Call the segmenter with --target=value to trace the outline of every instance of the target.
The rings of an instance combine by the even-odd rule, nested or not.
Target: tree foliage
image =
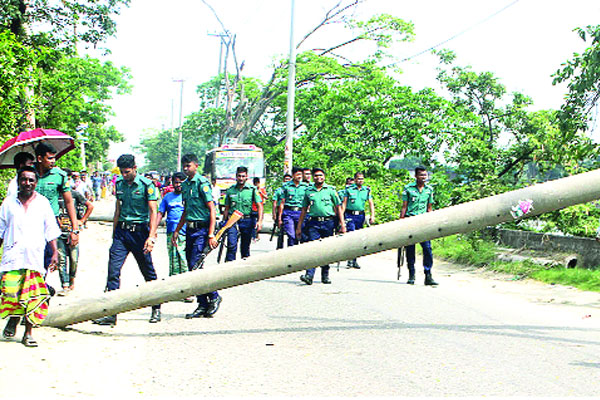
[[[186,117],[182,129],[182,154],[192,153],[198,156],[202,165],[201,158],[207,150],[216,145],[215,139],[218,135],[224,115],[224,111],[220,109],[208,108],[208,109],[192,113]],[[164,172],[174,172],[180,170],[180,166],[177,166],[177,160],[179,129],[175,130],[162,130],[155,133],[151,133],[141,140],[140,145],[140,149],[145,155],[146,160],[152,169]]]
[[[590,41],[590,46],[581,54],[575,53],[572,59],[565,62],[557,72],[553,75],[555,84],[567,82],[568,92],[565,102],[561,109],[560,117],[562,124],[562,130],[566,133],[571,134],[579,130],[587,130],[591,112],[600,99],[600,25],[574,29],[584,42]]]
[[[41,127],[57,129],[75,137],[78,145],[84,138],[76,135],[77,127],[87,126],[83,132],[86,142],[86,162],[104,161],[110,142],[122,140],[122,136],[114,127],[106,125],[112,112],[108,102],[115,95],[129,92],[129,70],[86,56],[78,56],[75,45],[82,42],[95,46],[114,33],[116,28],[113,18],[129,0],[65,0],[60,2],[49,0],[6,0],[0,6],[0,63],[3,73],[0,77],[0,138],[5,140],[20,131]],[[61,160],[61,165],[76,166],[81,164],[78,152],[72,152]]]
[[[84,42],[96,46],[116,32],[116,24],[113,18],[120,13],[120,8],[129,4],[131,0],[3,0],[0,6],[0,30],[9,30],[22,42],[36,47],[41,45],[54,48],[63,47],[73,47],[79,42]]]

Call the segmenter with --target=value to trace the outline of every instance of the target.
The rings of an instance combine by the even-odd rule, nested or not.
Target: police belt
[[[137,222],[132,222],[120,221],[116,224],[118,228],[132,232],[138,232],[142,231],[147,228],[148,224],[149,223]]]
[[[296,207],[288,206],[284,206],[284,210],[297,211],[301,211],[302,207]]]
[[[346,210],[345,212],[346,214],[355,215],[364,215],[365,213],[365,211],[358,211]]]
[[[208,228],[209,226],[209,221],[188,221],[187,224],[187,228],[190,229],[199,229]]]
[[[309,220],[314,221],[322,222],[332,220],[336,217],[332,216],[325,216],[321,217],[313,216],[309,218],[311,219]]]

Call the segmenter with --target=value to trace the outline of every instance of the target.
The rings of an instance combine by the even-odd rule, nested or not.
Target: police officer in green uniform
[[[63,198],[65,207],[70,220],[71,228],[68,238],[68,243],[73,247],[77,246],[79,239],[79,228],[78,221],[70,186],[66,172],[55,166],[56,157],[57,151],[52,144],[43,142],[36,146],[35,151],[36,163],[35,167],[40,177],[37,184],[36,191],[46,197],[49,201],[56,218],[60,215],[59,197]],[[44,264],[47,269],[53,252],[48,244],[45,249],[44,260]],[[54,291],[50,289],[51,293]]]
[[[344,213],[345,209],[343,204],[343,200],[346,196],[346,192],[347,188],[354,184],[354,178],[352,177],[347,177],[345,183],[345,185],[343,189],[338,190],[338,195],[342,203],[341,208],[342,206],[342,213]]]
[[[272,218],[275,225],[278,225],[278,221],[280,220],[279,208],[283,198],[283,186],[278,188],[274,192],[273,196],[272,213]],[[283,248],[284,242],[283,244],[284,235],[280,232],[277,242],[277,249]],[[292,180],[292,174],[285,173],[283,179],[283,184],[284,184]]]
[[[428,177],[427,170],[423,167],[417,167],[415,170],[415,181],[405,186],[402,196],[403,204],[400,218],[408,217],[422,214],[432,211],[434,189],[431,186],[426,184]],[[432,278],[431,270],[433,265],[433,258],[430,240],[420,243],[423,251],[423,261],[425,276],[424,285],[439,285]],[[414,284],[415,278],[415,245],[405,246],[407,264],[409,271],[409,275],[408,284]]]
[[[263,212],[263,203],[256,186],[247,183],[248,175],[247,167],[241,166],[236,169],[236,183],[226,190],[225,201],[225,207],[222,220],[227,221],[229,214],[237,210],[244,215],[235,225],[228,229],[227,234],[227,252],[225,262],[236,260],[238,237],[240,235],[240,250],[242,258],[246,258],[250,256],[250,245],[252,238],[253,229],[259,232],[262,226]],[[253,202],[257,204],[258,212],[258,219],[255,221],[251,214]]]
[[[134,156],[130,154],[123,154],[117,160],[117,165],[121,172],[121,176],[117,180],[115,185],[116,205],[113,221],[113,241],[110,249],[109,256],[106,291],[119,290],[121,269],[129,253],[132,253],[146,282],[158,279],[150,256],[157,238],[157,203],[158,197],[157,190],[152,181],[138,174]],[[101,325],[115,325],[117,321],[116,314],[95,320],[94,323]],[[158,323],[161,319],[160,304],[152,306],[152,311],[149,323]]]
[[[296,231],[296,227],[300,219],[302,206],[306,190],[310,185],[302,180],[305,176],[302,168],[292,167],[292,180],[286,183],[282,187],[283,191],[278,214],[279,215],[278,224],[284,231],[288,237],[288,247],[294,246],[306,240],[305,233],[303,230],[297,237]],[[302,224],[305,225],[306,220],[302,220]]]
[[[207,245],[214,249],[218,244],[214,233],[216,221],[216,211],[215,204],[212,194],[212,189],[209,181],[198,173],[198,157],[192,153],[182,156],[182,166],[187,178],[182,185],[182,195],[184,203],[184,211],[171,239],[175,244],[180,231],[186,223],[186,256],[189,270],[193,270],[201,259],[202,253]],[[205,294],[197,295],[197,308],[191,313],[185,315],[186,319],[205,317],[212,317],[217,311],[222,299],[216,290]]]
[[[349,186],[345,189],[342,207],[347,225],[347,232],[362,229],[365,221],[365,205],[368,201],[370,212],[369,224],[374,224],[375,214],[375,210],[370,187],[364,185],[364,174],[361,172],[356,172],[354,178],[354,183]],[[359,269],[360,267],[355,259],[348,261],[348,267]]]
[[[319,168],[315,168],[311,171],[314,182],[306,191],[300,218],[296,228],[296,235],[300,235],[302,228],[302,222],[307,214],[308,219],[306,226],[308,241],[312,241],[331,236],[334,234],[335,224],[335,216],[339,217],[340,225],[340,232],[345,234],[346,230],[345,224],[341,210],[341,202],[337,193],[335,187],[324,183],[325,179],[325,173],[323,169]],[[300,280],[308,285],[312,284],[315,272],[315,267],[307,270],[306,275],[301,275]],[[325,284],[330,284],[329,273],[329,265],[321,266],[321,281]]]

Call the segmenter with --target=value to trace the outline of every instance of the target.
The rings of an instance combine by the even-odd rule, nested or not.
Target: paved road
[[[312,286],[302,285],[297,273],[223,291],[223,304],[214,319],[184,320],[183,315],[195,307],[178,301],[163,305],[163,322],[148,325],[149,308],[122,314],[115,328],[82,323],[66,329],[40,328],[34,331],[42,347],[28,350],[16,342],[0,342],[0,383],[6,396],[22,393],[22,383],[35,376],[28,393],[67,397],[128,395],[151,396],[279,395],[358,396],[387,395],[412,396],[480,396],[484,395],[593,396],[600,392],[600,294],[580,292],[575,289],[529,282],[513,282],[504,277],[463,270],[437,261],[434,277],[442,284],[437,288],[423,287],[420,273],[415,287],[396,280],[394,253],[388,252],[361,258],[362,270],[332,269],[333,285],[320,284],[318,277]],[[76,290],[65,298],[54,298],[52,302],[61,302],[101,291],[104,287],[111,226],[92,222],[82,236],[81,261]],[[123,287],[144,283],[132,257],[123,268]],[[159,246],[154,254],[159,276],[167,275],[165,246]],[[270,250],[274,245],[265,235],[252,249],[257,252]],[[207,264],[214,269],[214,252]],[[55,274],[49,278],[55,285],[58,279]],[[158,243],[165,239],[161,232]]]

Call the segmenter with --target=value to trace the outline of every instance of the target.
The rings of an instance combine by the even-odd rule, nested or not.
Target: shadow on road
[[[333,324],[328,326],[307,326],[268,328],[238,329],[210,331],[189,331],[154,333],[117,333],[90,331],[74,328],[63,328],[67,330],[85,335],[96,335],[110,337],[171,337],[236,335],[274,333],[302,333],[347,331],[426,330],[436,330],[457,333],[473,333],[494,336],[532,339],[547,342],[577,345],[591,345],[600,346],[600,340],[590,340],[552,336],[553,332],[579,332],[587,334],[593,333],[600,334],[600,329],[571,328],[562,326],[549,327],[530,325],[461,325],[439,324],[413,324],[409,323],[372,320],[344,320],[298,316],[280,317],[276,316],[271,318],[284,320],[290,323],[305,323],[316,322]],[[172,315],[163,314],[163,320],[183,318],[180,314]]]

